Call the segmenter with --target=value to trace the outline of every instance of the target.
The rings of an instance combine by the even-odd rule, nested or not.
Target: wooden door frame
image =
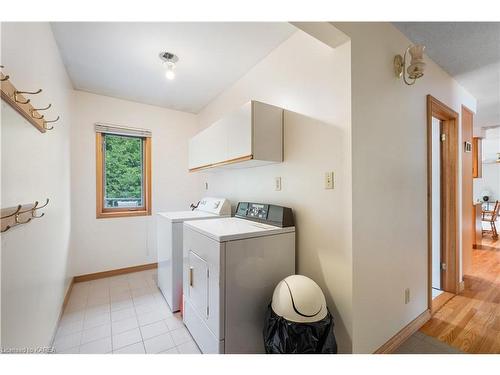
[[[459,254],[460,237],[459,224],[459,135],[459,114],[431,95],[427,95],[427,156],[428,220],[428,306],[433,314],[432,304],[432,155],[432,117],[438,118],[443,124],[443,132],[446,136],[445,147],[442,152],[441,165],[450,165],[447,169],[441,168],[441,174],[445,173],[445,178],[441,177],[441,252],[447,266],[446,278],[442,278],[443,290],[453,294],[458,294],[460,285],[459,276],[460,259]]]
[[[470,272],[472,264],[472,251],[474,242],[476,221],[476,215],[473,196],[473,190],[474,170],[478,168],[474,168],[475,151],[477,148],[477,143],[474,136],[474,112],[466,106],[462,104],[461,109],[462,144],[465,148],[465,142],[470,142],[472,149],[468,151],[462,150],[462,214],[462,229],[461,227],[462,237],[461,268],[463,277]]]

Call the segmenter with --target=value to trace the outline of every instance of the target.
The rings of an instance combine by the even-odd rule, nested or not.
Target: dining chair
[[[491,234],[493,239],[498,239],[498,232],[496,226],[496,221],[499,215],[500,207],[500,201],[496,200],[493,210],[483,210],[482,213],[482,222],[486,222],[490,224],[490,230],[484,229],[482,230],[482,234]]]

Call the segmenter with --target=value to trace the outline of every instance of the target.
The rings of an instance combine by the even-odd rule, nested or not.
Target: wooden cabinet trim
[[[244,156],[219,162],[198,167],[189,169],[189,172],[194,172],[202,170],[208,169],[225,165],[237,163],[245,161],[252,160],[253,159],[253,155],[248,155]]]

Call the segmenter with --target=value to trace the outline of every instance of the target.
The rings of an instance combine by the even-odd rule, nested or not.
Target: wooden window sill
[[[128,211],[117,211],[99,212],[95,215],[97,219],[110,218],[127,217],[146,216],[150,216],[152,212],[145,210],[132,210]]]

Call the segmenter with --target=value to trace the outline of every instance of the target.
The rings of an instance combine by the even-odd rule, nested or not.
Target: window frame
[[[106,208],[104,204],[104,192],[105,188],[104,183],[105,180],[104,175],[105,170],[104,163],[104,136],[111,133],[96,132],[96,219],[107,218],[129,217],[142,216],[151,216],[151,201],[151,137],[145,137],[135,136],[138,138],[142,138],[143,162],[143,207],[137,207]]]

